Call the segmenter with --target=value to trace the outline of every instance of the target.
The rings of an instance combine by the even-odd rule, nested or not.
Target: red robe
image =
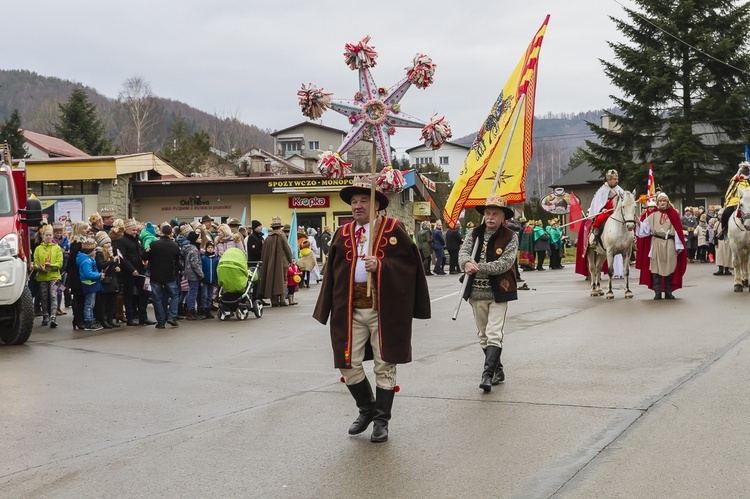
[[[648,255],[650,251],[651,247],[652,236],[639,238],[637,249],[639,254],[636,259],[641,260],[640,267],[639,285],[647,285],[649,289],[653,289],[653,279],[650,270],[649,259]],[[687,251],[684,249],[677,254],[677,265],[672,277],[672,290],[676,290],[682,288],[682,280],[687,268]],[[685,247],[686,243],[680,215],[674,208],[669,207],[666,211],[677,236]]]
[[[411,346],[412,318],[429,319],[431,314],[429,292],[419,251],[398,220],[382,217],[377,225],[374,254],[381,263],[374,274],[375,298],[377,302],[381,356],[385,362],[397,364],[410,362],[412,358]],[[330,334],[334,358],[334,366],[339,369],[351,367],[351,345],[355,267],[357,255],[354,228],[356,223],[352,222],[339,228],[331,241],[325,273],[313,315],[316,320],[325,325],[331,316]],[[365,360],[372,360],[372,351],[367,343]]]

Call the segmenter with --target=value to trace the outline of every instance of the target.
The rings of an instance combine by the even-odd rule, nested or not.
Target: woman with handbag
[[[97,245],[95,259],[98,270],[104,274],[101,280],[102,285],[102,289],[97,292],[94,311],[94,319],[101,324],[104,329],[111,329],[115,327],[121,327],[114,320],[117,299],[117,295],[119,287],[117,276],[120,271],[119,257],[114,256],[112,246],[111,238],[103,230],[96,234],[95,238]]]

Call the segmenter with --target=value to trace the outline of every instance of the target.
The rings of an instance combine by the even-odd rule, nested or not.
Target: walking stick
[[[524,92],[519,100],[516,109],[510,133],[502,155],[490,194],[494,193],[497,188],[508,152],[521,110],[526,98],[526,94]],[[469,280],[468,276],[465,275],[461,288],[452,318],[455,322],[457,318],[466,288]],[[478,247],[479,241],[475,239],[471,255],[475,254]],[[481,223],[484,223],[484,217],[483,215]]]

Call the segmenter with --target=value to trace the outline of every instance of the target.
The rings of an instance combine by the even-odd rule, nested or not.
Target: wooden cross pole
[[[371,178],[370,201],[370,211],[369,215],[370,227],[370,235],[368,243],[368,255],[374,255],[376,227],[375,208],[376,197],[375,193],[376,183],[376,170],[377,150],[375,141],[372,142],[372,164],[371,168],[372,172]],[[372,273],[368,271],[367,288],[367,296],[371,297],[372,281]],[[373,299],[373,309],[376,306]]]

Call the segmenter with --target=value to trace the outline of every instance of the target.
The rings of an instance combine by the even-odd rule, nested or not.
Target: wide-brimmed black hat
[[[364,194],[371,195],[371,182],[364,178],[355,178],[352,185],[342,188],[339,193],[342,200],[351,205],[351,198],[356,194]],[[389,203],[388,197],[381,191],[376,188],[374,193],[379,204],[379,210],[386,209]]]
[[[515,214],[513,210],[507,207],[507,200],[503,197],[497,194],[491,194],[486,200],[484,205],[480,206],[476,206],[475,208],[480,214],[484,214],[485,208],[490,206],[500,208],[504,212],[506,220],[513,218]]]

